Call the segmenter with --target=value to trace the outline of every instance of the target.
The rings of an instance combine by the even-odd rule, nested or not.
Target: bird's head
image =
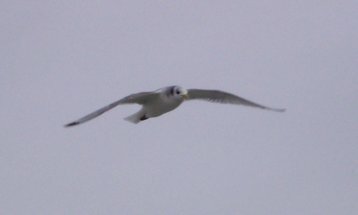
[[[171,89],[170,93],[174,98],[187,99],[188,99],[188,91],[185,89],[179,86],[173,86]]]

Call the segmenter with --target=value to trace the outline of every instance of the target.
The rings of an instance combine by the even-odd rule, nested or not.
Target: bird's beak
[[[183,93],[182,98],[186,100],[186,99],[190,99],[189,98],[188,94],[184,94]]]

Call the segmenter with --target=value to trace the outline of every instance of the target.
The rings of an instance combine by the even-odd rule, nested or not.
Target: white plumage
[[[95,111],[77,120],[65,125],[67,127],[81,124],[92,119],[117,106],[123,104],[134,104],[134,103],[142,105],[141,110],[136,113],[125,118],[124,119],[133,123],[138,123],[149,118],[156,117],[173,110],[179,106],[183,101],[197,99],[226,104],[232,104],[243,105],[279,112],[285,111],[285,109],[270,108],[253,102],[230,93],[217,90],[189,89],[187,90],[179,86],[168,86],[152,92],[143,92],[129,95],[121,99]]]

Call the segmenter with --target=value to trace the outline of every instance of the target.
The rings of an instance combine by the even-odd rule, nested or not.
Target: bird
[[[164,87],[154,91],[148,92],[142,92],[129,95],[78,119],[65,125],[65,127],[70,127],[82,124],[97,117],[119,105],[128,104],[137,104],[142,105],[142,108],[137,112],[123,119],[136,124],[147,119],[160,116],[177,108],[185,101],[196,100],[203,100],[216,103],[241,105],[258,108],[278,112],[284,112],[286,109],[268,107],[246,99],[230,93],[219,90],[195,89],[186,89],[180,86],[175,85],[173,86]]]

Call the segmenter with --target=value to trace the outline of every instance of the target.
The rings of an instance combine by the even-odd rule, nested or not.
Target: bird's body
[[[177,108],[183,102],[183,98],[181,96],[173,99],[173,97],[171,93],[167,93],[170,92],[171,87],[168,87],[158,90],[158,98],[154,100],[153,101],[152,103],[148,103],[146,106],[146,110],[149,117],[156,117],[173,110]]]
[[[168,92],[169,87],[167,87],[157,90],[157,95],[152,97],[152,99],[148,102],[144,103],[142,109],[136,113],[132,115],[125,118],[128,121],[135,123],[145,120],[149,118],[157,117],[175,109],[183,102],[182,98],[173,99],[171,94],[166,93]]]
[[[133,94],[125,97],[83,117],[75,121],[64,125],[67,127],[80,124],[92,119],[117,106],[123,104],[132,104],[134,103],[142,105],[142,108],[136,113],[125,118],[128,121],[135,123],[151,118],[159,116],[175,109],[181,105],[186,100],[198,99],[205,100],[212,102],[244,105],[258,108],[280,112],[284,112],[284,109],[277,109],[264,106],[226,92],[215,90],[211,90],[191,89],[187,90],[178,86],[168,86],[152,92],[145,92]]]

